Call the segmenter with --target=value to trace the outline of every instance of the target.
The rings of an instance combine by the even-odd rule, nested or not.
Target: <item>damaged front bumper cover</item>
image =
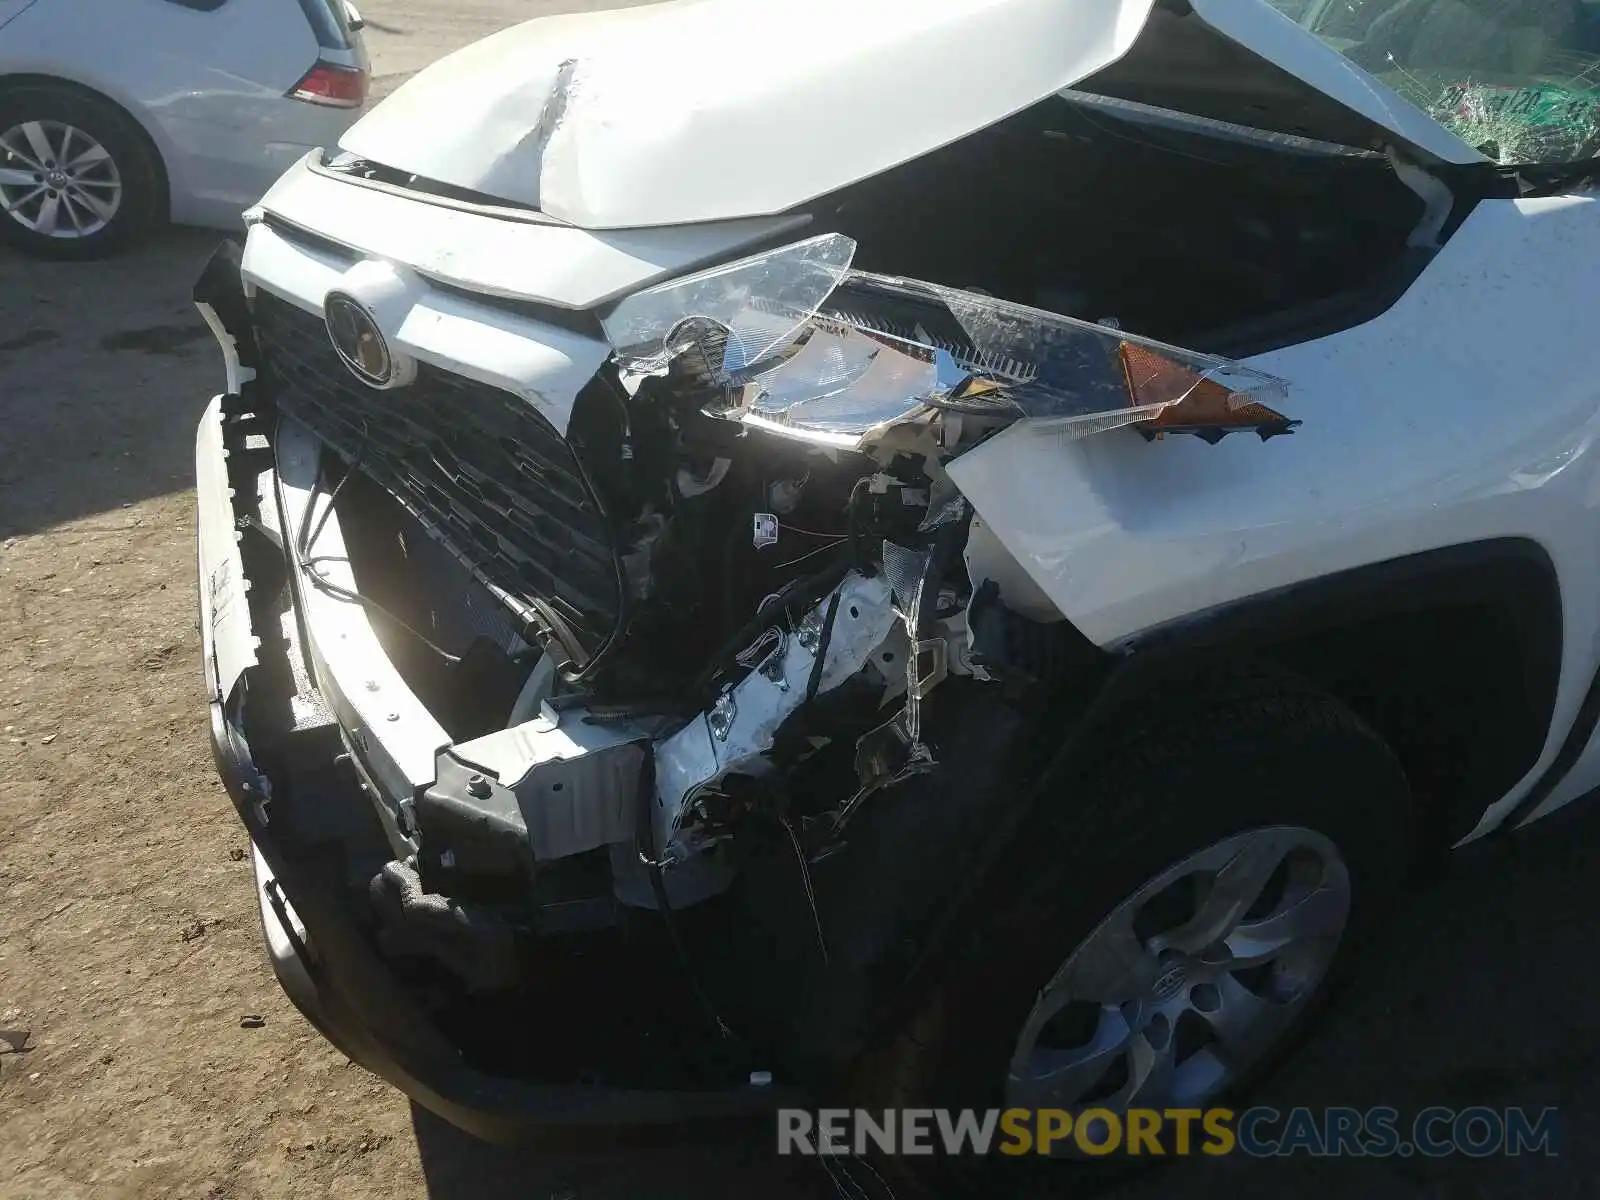
[[[768,1085],[716,1090],[633,1090],[591,1085],[540,1084],[491,1075],[473,1067],[422,1010],[374,947],[352,912],[348,897],[328,885],[309,862],[292,823],[274,815],[287,809],[295,778],[263,765],[247,739],[239,712],[253,675],[281,644],[263,637],[251,618],[252,581],[247,577],[240,533],[253,518],[239,500],[255,494],[258,479],[246,473],[249,408],[236,394],[214,398],[199,423],[196,452],[201,633],[210,701],[210,735],[219,775],[253,843],[255,877],[266,942],[275,973],[295,1007],[340,1050],[446,1120],[483,1138],[503,1141],[542,1127],[641,1125],[755,1113],[800,1101],[789,1089]],[[326,804],[367,804],[363,796],[326,797]]]
[[[333,503],[361,460],[317,432],[306,412],[275,402],[293,391],[276,370],[272,392],[254,393],[256,342],[284,363],[271,320],[252,321],[242,288],[249,256],[219,250],[195,295],[229,362],[229,391],[208,409],[197,439],[201,611],[218,767],[254,843],[262,916],[276,971],[294,1002],[336,1045],[454,1123],[494,1138],[533,1124],[629,1124],[767,1109],[786,1100],[764,1071],[733,1087],[749,1064],[698,1091],[676,1092],[531,1082],[481,1070],[423,1005],[404,968],[431,960],[473,995],[540,988],[518,950],[545,933],[594,932],[620,909],[656,909],[672,934],[672,912],[726,891],[734,872],[723,851],[736,823],[754,813],[786,829],[810,895],[809,864],[828,858],[861,800],[935,766],[921,733],[923,701],[950,672],[995,682],[973,621],[995,585],[967,562],[972,592],[942,586],[961,559],[973,513],[940,464],[1016,419],[1070,440],[1130,424],[1151,432],[1286,432],[1294,424],[1261,403],[1280,383],[1236,365],[1036,310],[849,270],[854,243],[829,235],[635,294],[601,319],[628,400],[650,403],[661,381],[686,387],[684,416],[762,427],[830,463],[843,450],[878,461],[839,490],[846,527],[829,534],[830,564],[762,581],[754,614],[725,639],[690,688],[699,714],[624,704],[601,716],[584,693],[559,694],[534,665],[504,727],[455,742],[391,663],[372,627]],[[360,812],[383,828],[343,874],[330,874],[299,813]],[[809,850],[789,820],[782,771],[829,746],[839,804],[801,816]],[[899,713],[845,735],[790,718],[834,688],[853,717],[900,699]],[[526,894],[513,921],[502,898],[564,859],[584,874],[575,890]],[[549,643],[572,640],[550,629],[512,633],[508,662],[537,647],[562,671]],[[778,516],[755,511],[753,544],[777,535]],[[339,485],[324,489],[329,449],[343,461]],[[596,892],[590,868],[603,859],[610,875]],[[906,479],[884,471],[902,457],[914,464]],[[575,1003],[570,1025],[600,1026]],[[858,495],[873,518],[858,529]],[[731,1036],[710,1003],[708,1024]]]

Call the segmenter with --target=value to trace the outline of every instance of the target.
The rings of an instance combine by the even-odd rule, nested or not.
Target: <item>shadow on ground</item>
[[[174,229],[121,258],[91,263],[38,262],[0,249],[0,541],[192,486],[194,428],[204,404],[223,384],[221,356],[189,299],[189,288],[221,234]]]
[[[1422,1196],[1462,1198],[1591,1196],[1600,1166],[1600,1144],[1588,1132],[1600,1115],[1600,1033],[1590,1000],[1600,982],[1600,873],[1600,811],[1589,797],[1583,807],[1506,840],[1457,853],[1442,876],[1419,884],[1354,985],[1296,1059],[1256,1099],[1281,1111],[1296,1106],[1396,1107],[1405,1122],[1428,1106],[1560,1109],[1558,1157],[1427,1158],[1420,1155],[1369,1161],[1289,1159],[1264,1163],[1238,1158],[1201,1162],[1172,1176],[1185,1196],[1215,1200],[1294,1195],[1360,1197],[1367,1200]],[[1118,1200],[1155,1200],[1163,1182],[1153,1177],[1116,1192]]]
[[[718,1130],[665,1130],[625,1137],[590,1134],[512,1148],[487,1145],[472,1139],[416,1105],[412,1117],[430,1200],[634,1200],[646,1196],[659,1200],[697,1200],[707,1196],[758,1197],[762,1200],[812,1200],[833,1195],[825,1170],[814,1161],[776,1156],[767,1124],[740,1121]]]
[[[1558,1157],[1349,1160],[1197,1160],[1141,1173],[1114,1186],[1061,1187],[1055,1178],[1048,1194],[1097,1195],[1123,1200],[1251,1200],[1299,1196],[1377,1199],[1447,1196],[1456,1199],[1592,1197],[1600,1167],[1600,1144],[1587,1133],[1600,1116],[1600,1030],[1591,1000],[1600,984],[1600,854],[1600,810],[1590,809],[1510,841],[1456,855],[1442,876],[1420,883],[1351,989],[1295,1060],[1257,1099],[1282,1111],[1295,1106],[1393,1106],[1408,1118],[1427,1106],[1561,1109]],[[848,1182],[836,1185],[812,1162],[774,1156],[772,1128],[750,1128],[655,1148],[509,1149],[481,1145],[417,1108],[413,1121],[431,1200],[507,1200],[526,1197],[590,1200],[640,1196],[878,1197],[889,1193]]]

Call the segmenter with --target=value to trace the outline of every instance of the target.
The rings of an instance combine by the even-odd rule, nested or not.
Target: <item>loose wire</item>
[[[323,486],[323,473],[319,468],[310,491],[293,547],[297,566],[315,587],[327,594],[360,605],[365,611],[382,617],[411,636],[450,665],[459,665],[461,658],[443,648],[408,622],[374,600],[328,579],[317,569],[320,564],[330,562],[351,563],[346,555],[308,555],[307,551],[320,537],[343,489],[358,467],[361,457],[359,452],[348,465],[344,474],[328,494],[327,502],[313,528],[311,518]]]

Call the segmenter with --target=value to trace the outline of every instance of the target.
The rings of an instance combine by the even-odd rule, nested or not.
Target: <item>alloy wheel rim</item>
[[[0,132],[0,208],[29,231],[47,237],[66,240],[88,237],[103,231],[118,214],[123,199],[123,183],[113,156],[98,140],[77,127],[62,122],[39,120],[24,122]]]
[[[1200,1107],[1238,1081],[1270,1053],[1325,979],[1348,922],[1351,900],[1350,873],[1333,842],[1311,829],[1279,826],[1243,832],[1193,854],[1146,882],[1078,945],[1039,994],[1015,1044],[1005,1088],[1008,1107],[1122,1111],[1132,1108]]]

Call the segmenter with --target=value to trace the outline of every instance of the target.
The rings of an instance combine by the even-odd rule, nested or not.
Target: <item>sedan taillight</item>
[[[288,94],[290,98],[327,106],[349,108],[358,107],[366,101],[368,89],[368,76],[364,70],[319,61],[295,86]]]

